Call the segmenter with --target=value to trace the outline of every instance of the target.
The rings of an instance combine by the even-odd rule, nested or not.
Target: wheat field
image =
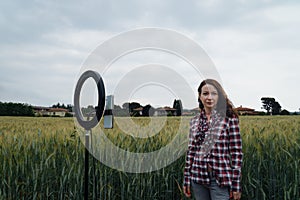
[[[83,199],[84,193],[84,145],[81,141],[79,132],[74,123],[74,118],[0,117],[0,199]],[[242,178],[243,188],[242,199],[292,199],[300,199],[300,116],[241,116],[240,122],[243,145],[244,158]],[[107,166],[90,156],[89,183],[89,199],[185,199],[181,189],[185,156],[183,155],[170,165],[159,170],[147,173],[128,173],[111,168]],[[169,117],[163,129],[156,135],[147,139],[140,139],[124,134],[116,125],[114,129],[104,131],[109,139],[121,148],[133,152],[145,152],[154,151],[168,144],[172,140],[180,122],[180,117]],[[143,126],[149,124],[149,118],[133,118],[134,122]],[[188,117],[184,118],[185,127],[188,128]],[[182,134],[183,138],[188,136]]]

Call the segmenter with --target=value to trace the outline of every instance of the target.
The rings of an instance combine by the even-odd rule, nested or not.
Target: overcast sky
[[[83,64],[90,54],[103,42],[120,33],[134,29],[146,27],[156,27],[173,30],[183,34],[197,42],[205,51],[215,65],[227,94],[237,108],[241,105],[261,110],[261,97],[266,96],[274,97],[284,109],[291,111],[298,111],[300,107],[299,79],[300,73],[300,1],[276,0],[230,0],[180,1],[168,0],[162,1],[154,0],[144,1],[140,0],[130,1],[103,0],[73,1],[35,1],[0,1],[0,101],[5,102],[9,101],[27,103],[33,105],[50,106],[57,103],[73,104],[74,87]],[[164,89],[155,83],[153,87],[148,86],[146,96],[136,87],[131,94],[130,99],[139,101],[143,104],[149,103],[155,105],[171,105],[173,101],[171,91],[164,92],[169,98],[163,97]],[[200,80],[187,72],[181,73],[182,77],[194,81],[191,86],[195,93]],[[197,107],[197,102],[195,98],[194,104],[182,102],[187,107]],[[156,89],[158,96],[148,95]],[[121,103],[120,99],[116,96],[116,102]],[[147,65],[152,60],[148,60],[143,64]],[[124,77],[124,73],[115,76]],[[183,64],[182,69],[188,67]]]

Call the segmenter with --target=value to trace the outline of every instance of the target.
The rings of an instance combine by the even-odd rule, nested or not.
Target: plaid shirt
[[[241,170],[243,153],[242,152],[242,143],[239,128],[239,122],[238,118],[223,117],[215,111],[213,111],[210,122],[208,122],[204,109],[199,114],[192,118],[190,122],[190,131],[188,149],[186,156],[186,162],[184,172],[184,186],[190,186],[191,181],[206,185],[210,185],[210,180],[208,172],[208,165],[213,171],[219,186],[229,186],[232,191],[241,192]]]

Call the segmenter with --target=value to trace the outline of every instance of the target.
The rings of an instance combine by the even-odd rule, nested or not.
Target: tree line
[[[57,104],[53,104],[52,107],[53,108],[62,108],[68,110],[70,112],[72,112],[73,108],[74,107],[70,104],[65,105],[64,103],[60,104],[59,101]]]
[[[35,116],[34,108],[30,105],[25,103],[21,103],[5,102],[0,102],[0,116]],[[72,105],[70,104],[67,105],[58,103],[53,105],[52,104],[52,108],[62,108],[68,110],[68,112],[72,112]]]
[[[21,103],[4,102],[0,102],[0,116],[34,116],[34,112],[32,106],[27,104]]]
[[[149,104],[148,104],[144,106],[137,102],[127,102],[122,104],[122,107],[118,105],[114,105],[114,107],[113,114],[116,116],[132,116],[134,117],[143,116],[147,117],[152,116],[154,115],[157,109],[152,106]],[[182,114],[182,104],[180,99],[175,99],[173,103],[173,110],[171,111],[166,110],[165,114],[168,116],[181,116]]]
[[[115,116],[153,116],[156,109],[149,104],[144,106],[137,102],[127,102],[122,105],[122,107],[118,105],[114,105],[114,109],[113,112]],[[34,110],[32,106],[25,103],[1,102],[0,103],[0,116],[34,116]],[[265,109],[267,115],[288,115],[291,113],[285,109],[282,110],[281,105],[272,97],[261,97],[262,105],[262,109]],[[175,98],[172,109],[176,109],[176,112],[167,111],[167,116],[181,116],[183,111],[181,100]],[[70,104],[66,105],[63,103],[52,104],[52,108],[62,108],[67,110],[71,113],[74,107]],[[89,106],[86,108],[82,108],[83,113],[88,113],[94,110],[93,106]],[[295,111],[293,114],[297,114]]]

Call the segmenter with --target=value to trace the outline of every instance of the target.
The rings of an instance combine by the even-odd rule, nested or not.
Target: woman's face
[[[218,99],[218,92],[216,88],[213,85],[207,84],[201,88],[201,95],[199,92],[199,95],[200,99],[203,104],[205,109],[207,110],[207,109],[211,110],[212,109],[217,105]]]

